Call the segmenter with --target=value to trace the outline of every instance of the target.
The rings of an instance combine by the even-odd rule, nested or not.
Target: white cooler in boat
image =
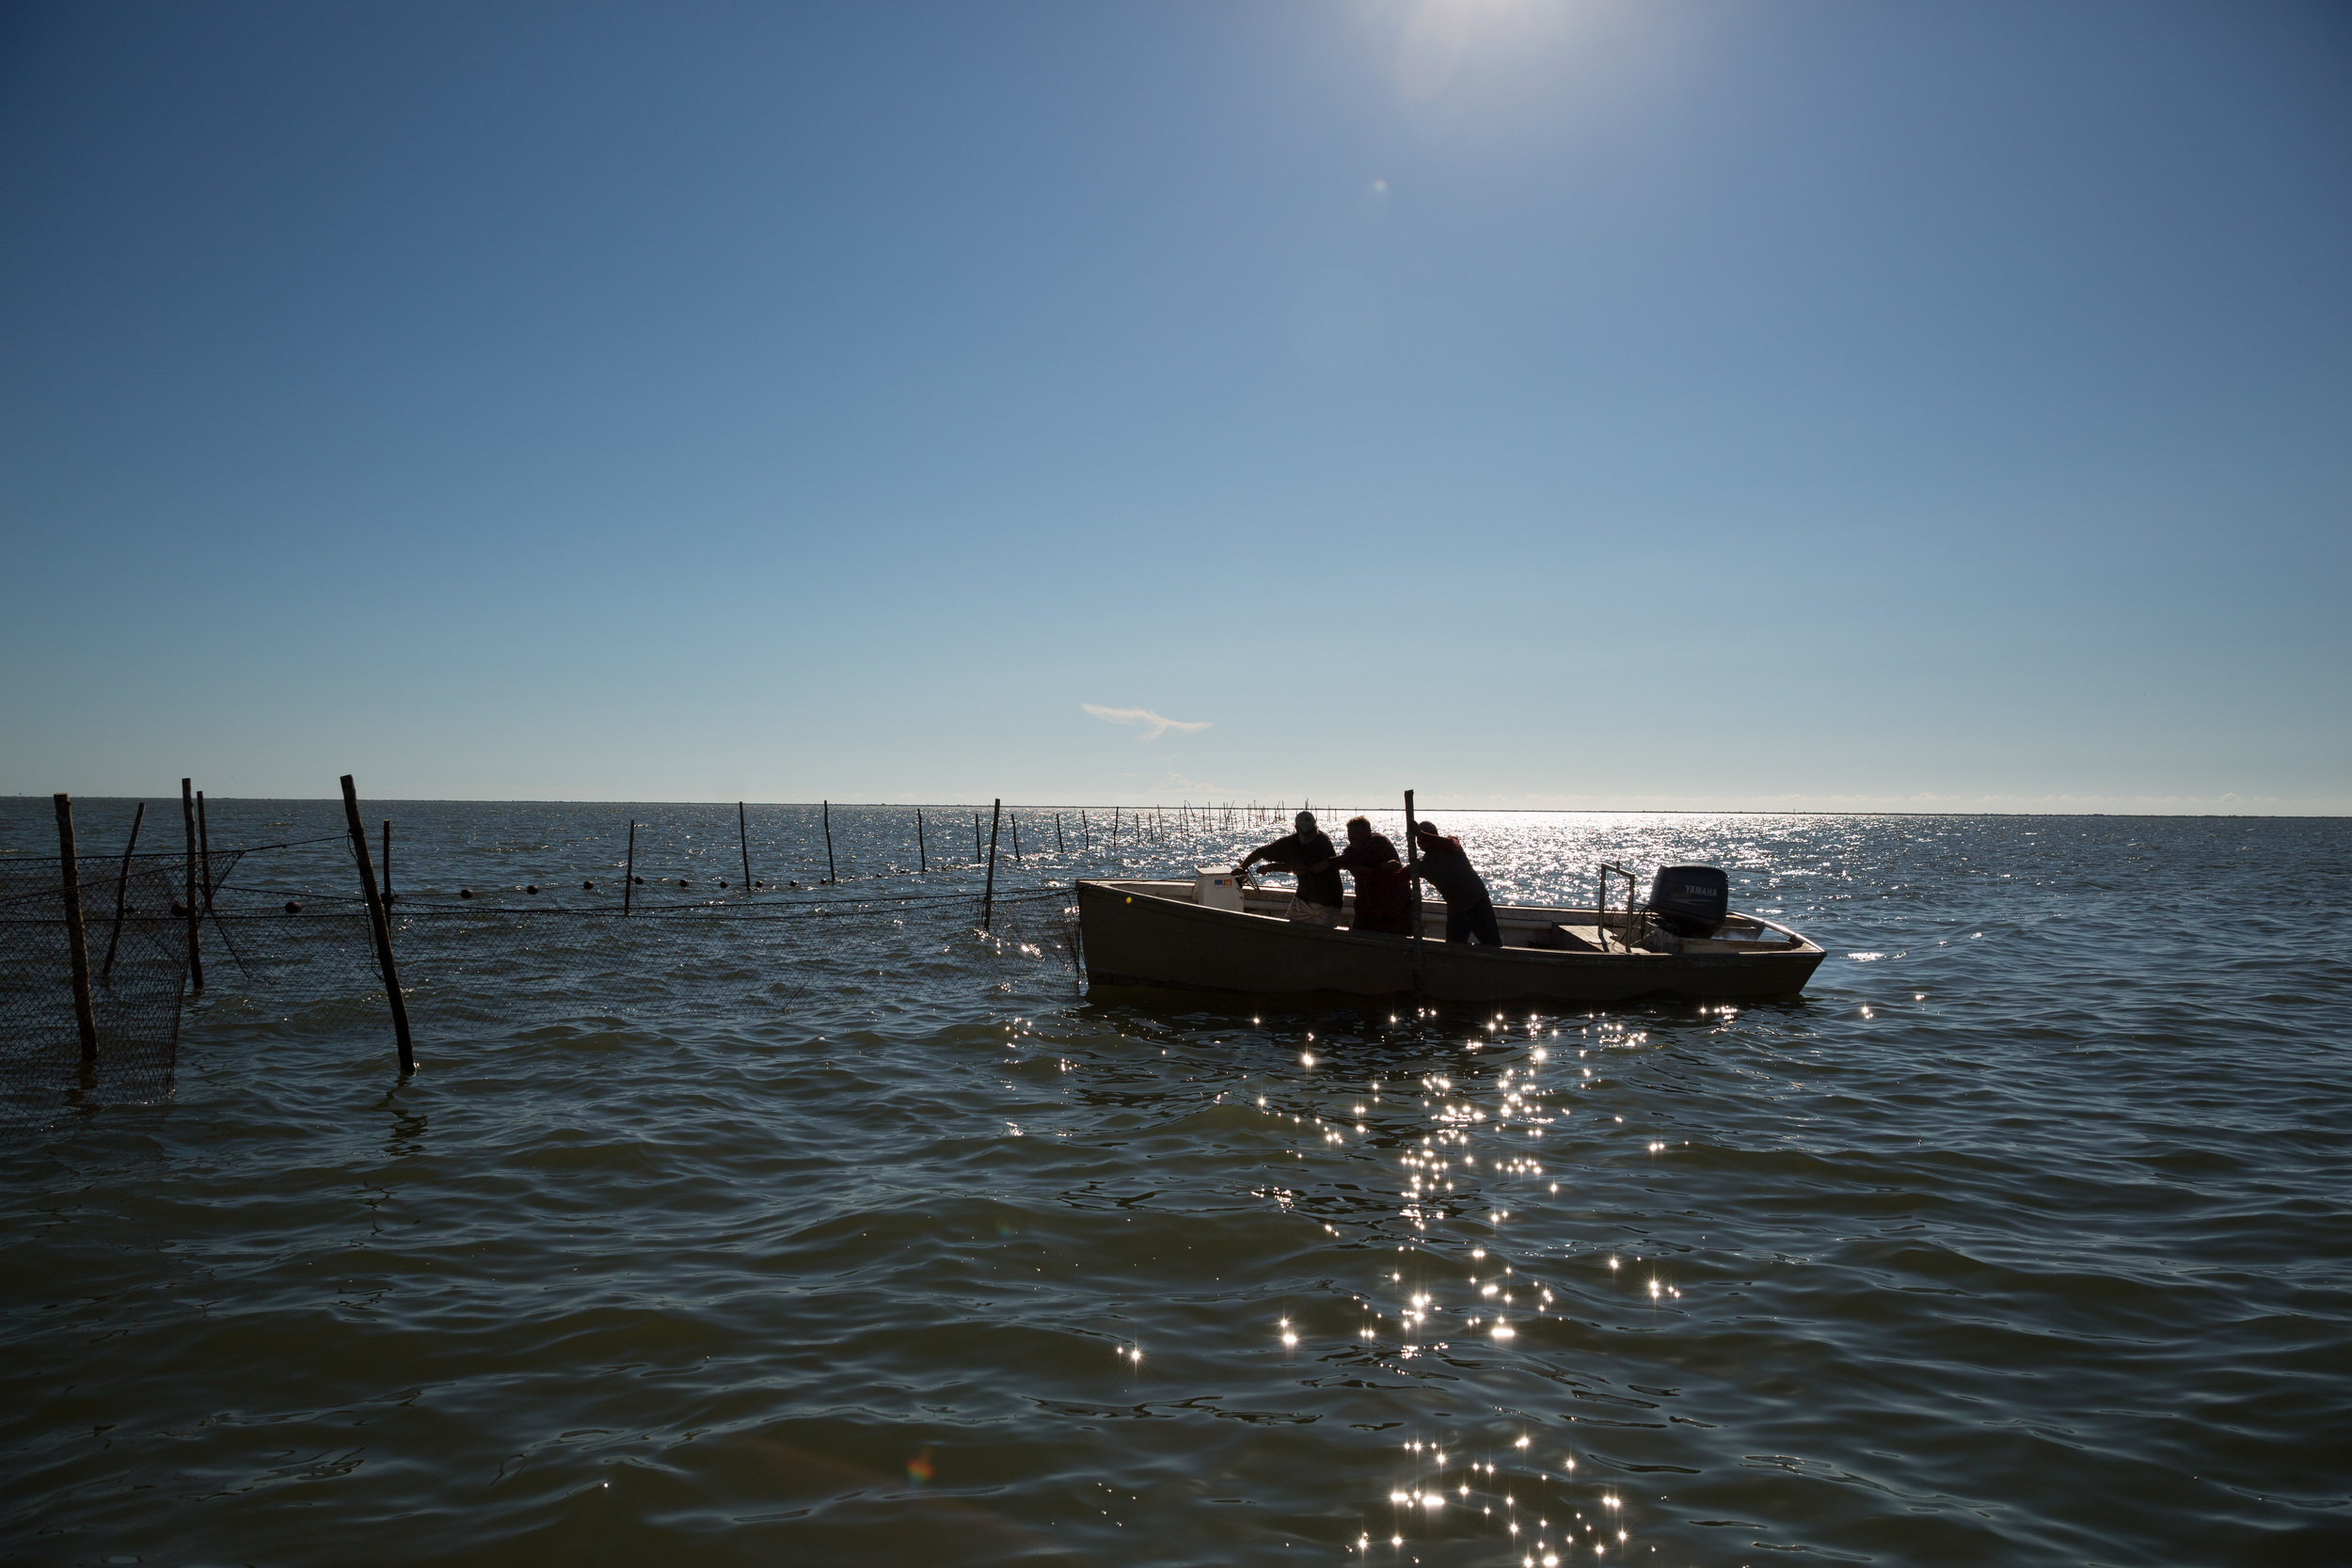
[[[1196,879],[1196,903],[1200,906],[1239,911],[1244,909],[1242,880],[1228,867],[1199,867]]]

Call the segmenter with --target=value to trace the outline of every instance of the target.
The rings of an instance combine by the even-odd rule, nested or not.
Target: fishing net
[[[1065,886],[974,895],[807,894],[584,909],[396,900],[388,921],[413,1033],[421,1045],[450,1042],[517,1023],[568,1017],[654,1028],[788,1011],[811,999],[887,1004],[915,987],[1074,995],[1081,972],[1074,892]],[[59,860],[0,863],[0,1135],[39,1131],[83,1108],[167,1098],[184,1005],[265,1010],[326,1036],[361,1026],[390,1039],[389,1007],[365,903],[354,896],[295,897],[231,882],[240,849],[207,856],[199,879],[201,991],[191,985],[183,858],[78,859],[99,1046],[95,1063],[82,1062]]]
[[[187,969],[186,861],[176,857],[76,856],[98,1055],[84,1064],[72,984],[63,863],[59,857],[0,862],[0,1132],[46,1125],[74,1104],[135,1103],[168,1095]]]

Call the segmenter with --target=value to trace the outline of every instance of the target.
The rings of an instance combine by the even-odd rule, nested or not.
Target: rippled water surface
[[[1577,897],[1601,856],[1728,865],[1738,906],[1785,919],[1832,951],[1802,1002],[1727,1008],[1659,1006],[1433,1021],[1078,995],[1051,961],[1009,979],[946,942],[924,961],[779,1000],[755,975],[536,974],[528,942],[465,974],[419,976],[421,1071],[399,1081],[378,1001],[293,1005],[219,979],[188,1019],[171,1102],[103,1109],[0,1154],[6,1560],[27,1562],[610,1562],[2313,1563],[2352,1561],[2352,1172],[2346,1040],[2352,826],[2337,820],[1442,815],[1509,899]],[[734,808],[397,803],[396,883],[416,901],[611,879],[631,813],[653,895],[739,864]],[[1024,813],[1021,886],[1112,865],[1102,823]],[[845,878],[916,863],[910,813],[866,807],[832,814]],[[825,866],[813,809],[754,808],[755,875],[807,880]],[[220,802],[216,844],[332,832],[340,808],[319,802]],[[239,879],[273,890],[348,894],[348,863],[332,845],[249,857]],[[1128,823],[1116,863],[1178,869],[1274,833],[1249,825],[1141,841]],[[0,810],[0,848],[42,852],[46,801]],[[920,854],[969,860],[970,810],[939,809]],[[954,866],[843,885],[855,895],[969,885]],[[129,802],[82,802],[86,847],[119,845]]]

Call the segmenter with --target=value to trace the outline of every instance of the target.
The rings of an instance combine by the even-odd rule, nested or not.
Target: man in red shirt
[[[1337,866],[1355,875],[1356,905],[1350,929],[1358,932],[1409,935],[1408,879],[1392,842],[1374,832],[1368,818],[1359,816],[1345,823],[1348,845],[1337,859]]]

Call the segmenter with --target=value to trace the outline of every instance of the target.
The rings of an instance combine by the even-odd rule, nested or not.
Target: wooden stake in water
[[[739,834],[742,859],[743,887],[746,897],[750,896],[753,884],[748,855],[748,837],[747,819],[743,802],[739,801]]]
[[[404,1076],[416,1070],[409,1022],[391,946],[388,916],[374,873],[364,826],[360,816],[353,776],[343,775],[341,780],[348,828],[360,876],[362,892],[369,914],[382,978],[385,983],[394,1023],[400,1069]]]
[[[624,915],[630,912],[633,900],[633,888],[635,881],[633,874],[634,845],[636,823],[630,818],[628,831],[628,846],[625,863],[624,894]]]
[[[1065,854],[1066,850],[1063,839],[1061,815],[1057,812],[1054,816],[1057,841],[1057,854]]]
[[[204,792],[199,791],[196,795],[196,801],[201,888],[205,912],[212,913],[214,886],[209,859],[209,840]]]
[[[918,847],[918,872],[927,873],[927,849],[923,814],[918,807],[917,811]]]
[[[67,928],[74,1007],[80,1044],[80,1059],[85,1065],[96,1061],[98,1037],[92,1004],[90,979],[83,915],[77,853],[70,796],[61,792],[54,795],[61,860],[61,890]]]
[[[983,858],[981,848],[981,843],[978,814],[975,813],[973,819],[975,841],[975,864],[980,863]]]
[[[1412,974],[1416,1010],[1422,1006],[1424,987],[1423,949],[1424,921],[1419,884],[1416,823],[1414,801],[1415,792],[1408,790],[1404,793],[1407,851],[1408,895],[1410,899],[1412,951]]]
[[[1020,863],[1021,856],[1019,841],[1017,814],[1008,819],[1010,830],[1010,845],[1012,859],[1016,864]]]
[[[99,979],[102,985],[110,984],[111,968],[116,955],[125,911],[128,879],[144,814],[144,801],[138,803],[119,877],[113,926],[107,953]]]
[[[995,865],[998,822],[1001,817],[1001,798],[996,798],[990,828],[986,879],[984,887],[982,930],[990,929],[993,911],[993,887]]]
[[[822,814],[823,829],[828,859],[828,883],[837,882],[837,873],[834,867],[834,856],[830,832],[830,822],[829,800],[822,803]]]
[[[185,840],[184,884],[184,905],[187,922],[187,958],[191,985],[200,991],[204,987],[200,947],[200,907],[197,893],[198,859],[198,837],[191,779],[183,778],[183,830]]]

